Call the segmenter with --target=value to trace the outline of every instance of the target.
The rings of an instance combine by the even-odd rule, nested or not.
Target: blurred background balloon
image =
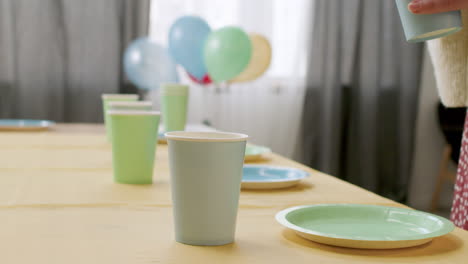
[[[187,71],[196,78],[199,79],[203,78],[207,71],[203,59],[203,51],[204,43],[211,31],[210,27],[202,18],[195,16],[183,16],[174,22],[170,29],[168,38],[169,40],[169,52],[174,60],[179,64],[184,67],[186,71]]]
[[[264,36],[257,34],[250,34],[249,37],[251,42],[252,48],[252,54],[249,63],[245,69],[237,76],[230,81],[235,82],[243,82],[250,81],[256,79],[262,75],[268,68],[270,64],[271,60],[271,56],[272,52],[270,43]]]
[[[196,83],[199,84],[205,85],[213,83],[212,82],[212,81],[208,74],[206,74],[202,77],[204,78],[198,79],[192,75],[188,72],[187,73],[188,75],[191,80]]]
[[[139,88],[149,90],[159,88],[160,83],[167,82],[178,82],[178,77],[175,63],[173,62],[166,49],[145,37],[143,37],[132,42],[127,48],[125,52],[123,62],[124,66],[124,70],[129,80]]]
[[[210,77],[216,82],[226,81],[235,77],[244,70],[250,61],[251,53],[251,43],[247,34],[241,29],[237,27],[224,27],[211,33],[206,40],[204,48],[204,60]]]

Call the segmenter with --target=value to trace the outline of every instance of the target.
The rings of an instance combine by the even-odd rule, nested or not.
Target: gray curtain
[[[0,0],[0,117],[17,118],[38,118],[69,122],[94,122],[102,120],[100,94],[105,93],[134,92],[124,81],[121,64],[122,53],[129,41],[139,36],[146,35],[149,15],[149,0],[9,0]]]
[[[405,201],[410,172],[414,125],[416,116],[418,91],[422,56],[422,44],[406,44],[394,1],[382,0],[318,0],[316,2],[310,62],[308,69],[307,89],[304,108],[302,136],[303,142],[302,156],[306,164],[398,201]]]

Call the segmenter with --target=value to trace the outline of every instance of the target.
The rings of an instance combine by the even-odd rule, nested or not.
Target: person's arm
[[[408,9],[412,12],[416,14],[430,14],[450,11],[464,9],[468,9],[468,0],[414,0],[408,5]]]

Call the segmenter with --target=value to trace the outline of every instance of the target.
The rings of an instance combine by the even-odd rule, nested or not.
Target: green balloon
[[[235,27],[224,27],[211,33],[206,40],[204,48],[204,59],[210,78],[216,82],[226,81],[235,77],[243,71],[247,66],[250,60],[252,51],[251,43],[249,37],[242,29]]]

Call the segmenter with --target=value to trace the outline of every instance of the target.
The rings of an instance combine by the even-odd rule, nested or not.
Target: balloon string
[[[215,94],[222,94],[226,93],[227,94],[231,92],[231,84],[228,82],[223,82],[219,83],[214,83],[213,85]]]
[[[216,83],[215,86],[215,93],[217,94],[221,94],[222,92],[222,88],[220,84],[218,83]]]

